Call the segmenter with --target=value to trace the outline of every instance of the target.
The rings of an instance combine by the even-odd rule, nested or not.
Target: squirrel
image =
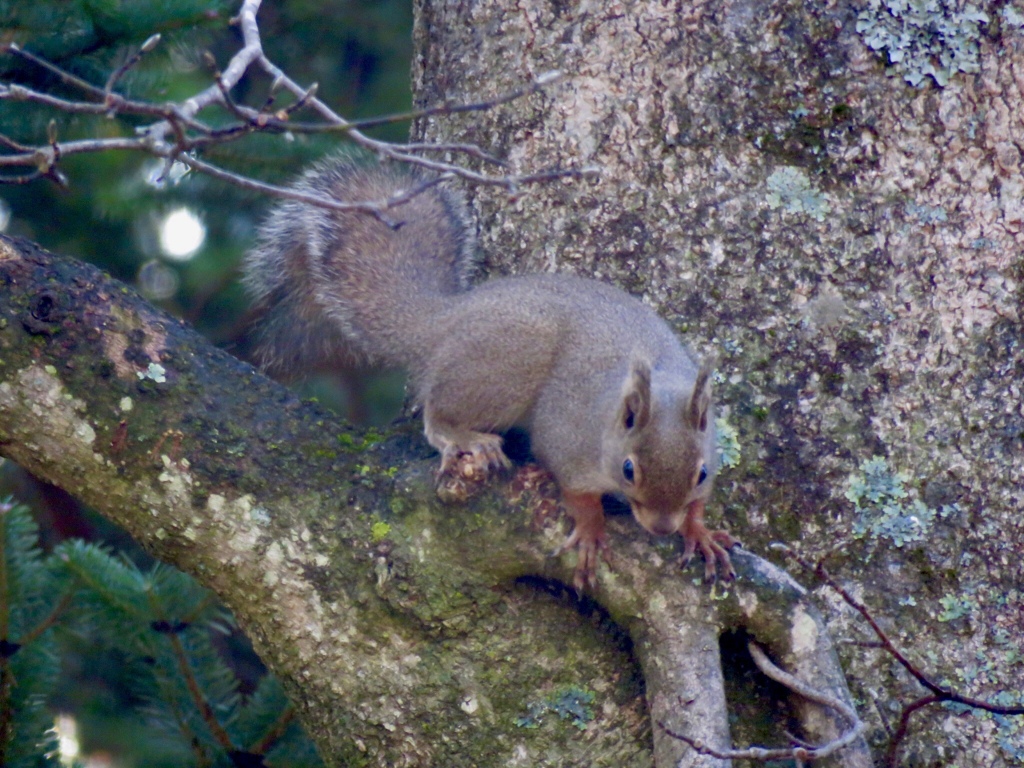
[[[528,431],[533,454],[554,476],[574,528],[558,551],[578,549],[574,587],[595,586],[598,556],[609,559],[602,495],[625,497],[637,521],[654,535],[682,534],[684,566],[699,549],[705,560],[705,581],[715,580],[719,563],[727,579],[735,575],[727,550],[739,542],[726,532],[707,529],[703,517],[717,467],[710,363],[699,364],[655,311],[621,290],[596,280],[553,273],[495,278],[470,289],[469,278],[475,263],[475,237],[464,198],[420,171],[336,158],[320,162],[293,184],[294,191],[345,201],[403,200],[386,211],[389,221],[362,210],[333,210],[287,199],[270,212],[244,262],[244,281],[262,317],[258,355],[261,366],[273,376],[330,365],[406,368],[417,405],[422,408],[426,440],[441,453],[440,480],[467,461],[474,472],[487,473],[509,467],[501,433],[517,426]]]

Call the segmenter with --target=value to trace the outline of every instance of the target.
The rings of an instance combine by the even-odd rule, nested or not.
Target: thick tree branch
[[[343,759],[361,744],[387,762],[414,747],[416,765],[436,761],[434,739],[421,730],[425,713],[443,731],[513,727],[477,718],[468,723],[460,707],[434,712],[435,676],[453,668],[487,669],[496,643],[527,643],[509,658],[534,659],[532,616],[495,611],[496,600],[520,577],[534,575],[566,581],[572,572],[572,554],[554,560],[547,555],[564,534],[558,524],[533,514],[550,506],[535,469],[520,469],[511,483],[496,483],[468,509],[439,506],[432,486],[433,460],[423,460],[423,443],[414,424],[377,445],[238,362],[90,267],[54,257],[29,243],[0,238],[0,453],[78,496],[121,524],[157,555],[187,570],[220,594],[294,698],[300,715],[329,759]],[[729,738],[716,639],[722,628],[744,625],[793,670],[813,664],[835,696],[848,697],[823,628],[814,647],[789,647],[791,616],[820,623],[797,586],[763,560],[737,552],[741,580],[723,595],[678,568],[675,556],[664,557],[630,519],[612,525],[616,570],[603,573],[595,596],[634,639],[654,717],[707,741]],[[657,765],[673,765],[687,747],[674,739],[654,739]],[[862,743],[836,765],[868,765]],[[495,736],[489,761],[499,760],[505,737]],[[517,663],[511,661],[498,686],[503,690]],[[471,695],[454,680],[448,696]],[[367,720],[351,716],[367,707],[378,713]],[[677,708],[681,695],[692,704]],[[495,628],[507,619],[516,627]],[[415,665],[396,660],[416,656]]]

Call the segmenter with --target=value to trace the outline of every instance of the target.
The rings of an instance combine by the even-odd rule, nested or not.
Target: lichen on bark
[[[777,537],[819,555],[846,541],[832,558],[902,644],[915,648],[933,672],[974,693],[994,696],[1024,689],[1024,674],[1007,653],[1006,638],[1022,633],[1018,553],[1024,546],[1019,488],[1024,484],[1024,343],[1020,309],[1024,295],[1024,188],[1020,166],[1024,135],[1024,39],[1018,26],[989,27],[978,39],[978,74],[958,72],[943,87],[907,87],[865,43],[857,28],[857,9],[849,5],[813,6],[792,2],[661,3],[638,0],[600,5],[533,2],[470,4],[418,3],[414,75],[419,103],[481,99],[555,69],[565,77],[542,94],[484,115],[437,117],[417,127],[423,138],[475,141],[503,151],[516,169],[556,164],[601,168],[600,177],[522,190],[513,200],[492,189],[473,189],[487,264],[496,271],[570,270],[615,282],[655,305],[701,351],[715,351],[721,360],[717,396],[742,444],[741,464],[720,475],[717,498],[735,531],[759,551]],[[879,455],[927,508],[960,510],[936,521],[927,540],[875,548],[854,533],[860,513],[845,496],[851,474]],[[924,765],[1005,764],[1021,746],[1021,729],[939,709],[917,715],[910,751]],[[843,653],[879,739],[915,683],[890,676],[884,654],[848,649]],[[850,641],[867,639],[862,626],[825,595],[833,630]],[[780,189],[780,172],[804,181]]]

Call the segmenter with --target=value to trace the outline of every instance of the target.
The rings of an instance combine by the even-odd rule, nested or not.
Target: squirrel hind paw
[[[682,568],[687,567],[699,548],[705,561],[704,582],[710,584],[716,582],[720,572],[724,582],[731,582],[737,577],[728,551],[735,546],[741,546],[740,542],[725,530],[712,531],[700,524],[684,532],[684,549],[680,564]]]
[[[475,432],[469,434],[468,439],[464,441],[447,443],[442,452],[442,460],[438,475],[457,475],[470,479],[509,469],[512,465],[502,449],[502,439],[500,435]]]
[[[437,493],[442,500],[448,502],[464,502],[489,480],[492,475],[510,468],[512,464],[502,450],[500,436],[486,433],[473,433],[473,438],[465,445],[450,443],[443,449],[441,464],[437,474]]]

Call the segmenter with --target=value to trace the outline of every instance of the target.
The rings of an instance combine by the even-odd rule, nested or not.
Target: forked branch
[[[1004,716],[1024,715],[1024,706],[1005,706],[961,694],[947,686],[940,685],[909,659],[893,642],[881,627],[865,604],[858,600],[831,575],[824,565],[824,558],[813,564],[786,545],[775,543],[774,548],[784,553],[838,594],[852,608],[864,618],[878,639],[878,646],[888,653],[923,687],[930,692],[904,706],[901,713],[899,725],[890,737],[885,766],[896,768],[899,748],[909,729],[910,718],[917,711],[931,705],[945,702],[954,703]]]
[[[114,90],[125,74],[160,43],[159,35],[151,36],[139,49],[111,73],[103,87],[96,86],[13,43],[0,46],[0,51],[17,57],[54,75],[64,84],[82,93],[79,99],[60,98],[13,82],[0,82],[0,100],[33,102],[61,113],[156,119],[130,136],[62,141],[54,134],[45,144],[29,145],[0,134],[0,168],[24,169],[19,173],[0,175],[0,183],[22,183],[43,177],[63,182],[59,161],[71,155],[119,150],[142,152],[165,160],[164,178],[176,162],[234,185],[279,197],[298,199],[316,206],[345,210],[365,210],[383,219],[386,211],[409,198],[375,201],[340,201],[321,196],[298,193],[227,169],[200,157],[201,152],[258,132],[344,133],[347,139],[379,157],[418,166],[434,172],[442,180],[458,177],[475,184],[503,187],[513,194],[524,185],[595,173],[594,169],[552,168],[521,174],[494,174],[475,170],[465,165],[435,158],[440,153],[472,158],[503,169],[506,164],[477,145],[461,143],[392,143],[367,136],[361,128],[433,116],[491,109],[542,90],[560,77],[558,72],[546,73],[521,87],[487,100],[462,104],[453,102],[370,120],[348,121],[316,96],[316,86],[303,87],[272,62],[264,53],[257,18],[261,0],[244,0],[234,23],[241,29],[243,44],[223,70],[212,73],[213,83],[198,94],[179,102],[159,103],[126,97]],[[260,71],[273,79],[269,95],[259,109],[235,102],[230,93],[247,72]],[[199,113],[213,106],[225,111],[231,120],[215,128],[198,118]],[[277,92],[290,93],[293,101],[283,108],[274,108]],[[316,116],[312,121],[293,121],[293,115],[311,112]]]

